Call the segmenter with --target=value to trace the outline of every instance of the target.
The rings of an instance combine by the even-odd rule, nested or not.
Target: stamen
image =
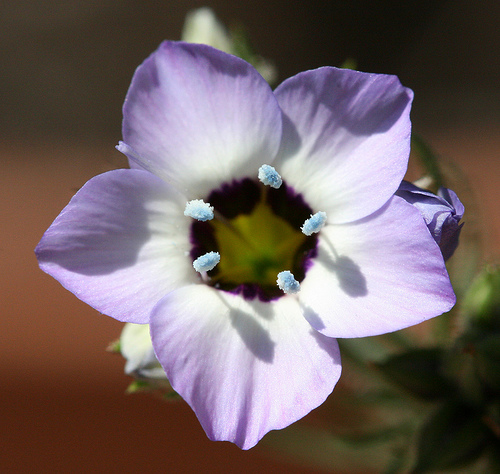
[[[211,251],[199,257],[193,262],[193,266],[196,271],[201,273],[202,272],[206,272],[212,270],[219,263],[220,259],[220,253]]]
[[[302,232],[307,236],[309,236],[320,231],[326,223],[327,216],[325,212],[321,211],[313,215],[308,219],[306,220],[301,228]]]
[[[277,282],[278,286],[284,293],[289,294],[294,294],[299,292],[300,288],[300,284],[295,278],[293,274],[289,271],[283,271],[278,274],[277,278]]]
[[[271,187],[277,189],[282,185],[282,179],[278,172],[273,167],[269,165],[265,164],[259,168],[258,173],[258,178],[263,184]]]
[[[210,220],[214,218],[214,207],[200,199],[188,201],[184,213],[185,216],[191,217],[200,221],[206,221]]]

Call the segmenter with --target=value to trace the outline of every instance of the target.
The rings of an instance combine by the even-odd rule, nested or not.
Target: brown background
[[[179,39],[184,12],[203,3],[194,1],[84,0],[8,0],[0,5],[0,149],[1,171],[0,200],[1,358],[0,472],[36,472],[315,472],[274,457],[266,442],[247,453],[229,444],[209,442],[189,408],[184,403],[166,404],[146,395],[123,395],[130,380],[123,373],[123,360],[104,351],[108,343],[120,334],[121,324],[92,310],[39,270],[32,252],[38,240],[78,187],[96,174],[125,164],[113,147],[120,138],[121,104],[134,69],[164,38]],[[224,22],[238,20],[245,24],[260,54],[275,59],[282,79],[301,70],[326,65],[339,65],[348,57],[355,57],[361,70],[399,74],[403,83],[416,91],[413,113],[414,130],[425,136],[440,155],[460,165],[475,194],[476,207],[471,203],[467,222],[484,235],[484,259],[498,257],[500,230],[498,203],[500,132],[499,58],[500,54],[500,4],[495,0],[473,1],[297,1],[250,2],[210,2]],[[323,407],[302,423],[320,419]],[[334,407],[334,394],[329,403]]]

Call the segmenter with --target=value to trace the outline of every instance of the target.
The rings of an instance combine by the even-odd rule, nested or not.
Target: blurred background
[[[78,188],[97,173],[127,165],[114,147],[121,138],[121,108],[133,71],[165,39],[179,39],[185,15],[190,9],[210,5],[225,25],[244,24],[257,53],[276,62],[280,81],[300,71],[326,65],[340,65],[347,59],[356,59],[358,70],[399,75],[402,83],[416,91],[412,115],[414,128],[452,168],[462,192],[469,197],[472,188],[474,205],[466,210],[466,225],[475,225],[483,237],[482,258],[492,260],[500,249],[500,219],[497,205],[500,170],[500,3],[496,0],[471,1],[415,0],[308,0],[256,0],[249,2],[166,0],[4,0],[0,5],[0,156],[1,164],[0,207],[1,225],[0,256],[1,300],[0,373],[2,377],[0,431],[0,471],[5,472],[151,472],[161,470],[177,472],[317,472],[275,454],[267,442],[246,453],[229,444],[208,442],[192,411],[183,403],[165,404],[148,395],[124,395],[130,379],[123,374],[123,359],[105,352],[106,345],[120,335],[121,324],[92,310],[38,269],[33,250],[46,229]],[[335,392],[326,404],[298,423],[319,423],[326,409],[340,423],[349,413],[335,413]],[[340,464],[337,472],[357,472]]]

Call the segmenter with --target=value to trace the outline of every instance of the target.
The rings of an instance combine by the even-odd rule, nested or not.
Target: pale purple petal
[[[120,145],[132,161],[175,185],[187,193],[189,198],[204,197],[212,188],[217,187],[222,183],[247,176],[257,175],[258,169],[263,162],[271,163],[276,156],[281,138],[281,112],[269,86],[251,65],[240,59],[204,45],[175,42],[164,42],[136,71],[124,104],[123,136],[126,146]]]
[[[151,334],[157,357],[162,364],[173,387],[192,407],[210,439],[231,441],[244,449],[251,448],[270,430],[283,428],[301,418],[324,401],[331,392],[340,376],[340,358],[336,340],[324,336],[313,330],[304,318],[297,302],[293,297],[284,297],[273,303],[245,302],[241,297],[219,291],[204,285],[180,288],[166,296],[153,311],[151,319]]]
[[[285,81],[275,92],[284,114],[283,141],[279,159],[275,165],[285,181],[303,195],[314,211],[326,211],[330,223],[345,223],[367,216],[381,207],[395,192],[406,171],[410,147],[410,134],[411,126],[409,114],[413,93],[403,87],[395,76],[362,73],[356,71],[326,67],[301,73]]]
[[[333,337],[361,337],[387,333],[413,325],[448,311],[454,304],[455,298],[439,248],[431,236],[418,210],[398,197],[393,197],[389,203],[376,213],[355,223],[327,226],[321,231],[319,253],[301,285],[300,299],[307,310],[306,317],[313,326],[324,334]]]
[[[162,181],[150,173],[140,170],[116,170],[94,177],[76,194],[46,232],[36,249],[40,267],[78,297],[99,311],[122,321],[148,323],[151,309],[167,292],[197,279],[187,253],[191,250],[188,235],[190,219],[183,216],[185,202]]]

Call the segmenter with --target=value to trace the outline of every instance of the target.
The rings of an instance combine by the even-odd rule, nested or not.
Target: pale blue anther
[[[258,179],[265,185],[278,189],[282,184],[282,179],[278,172],[273,167],[269,165],[265,164],[259,168],[258,173]]]
[[[306,220],[301,228],[302,232],[307,236],[309,236],[320,231],[326,223],[327,216],[325,212],[321,211],[316,213]]]
[[[300,284],[295,278],[293,274],[289,271],[283,271],[278,274],[277,278],[277,282],[278,286],[284,293],[289,294],[294,294],[299,292],[300,288]]]
[[[185,216],[191,217],[200,221],[206,221],[210,220],[214,218],[214,209],[209,203],[205,203],[202,199],[190,200],[192,201],[187,202],[184,213]]]
[[[196,271],[201,273],[202,272],[206,272],[212,270],[219,263],[220,259],[220,253],[211,251],[199,257],[193,262],[193,266]]]

